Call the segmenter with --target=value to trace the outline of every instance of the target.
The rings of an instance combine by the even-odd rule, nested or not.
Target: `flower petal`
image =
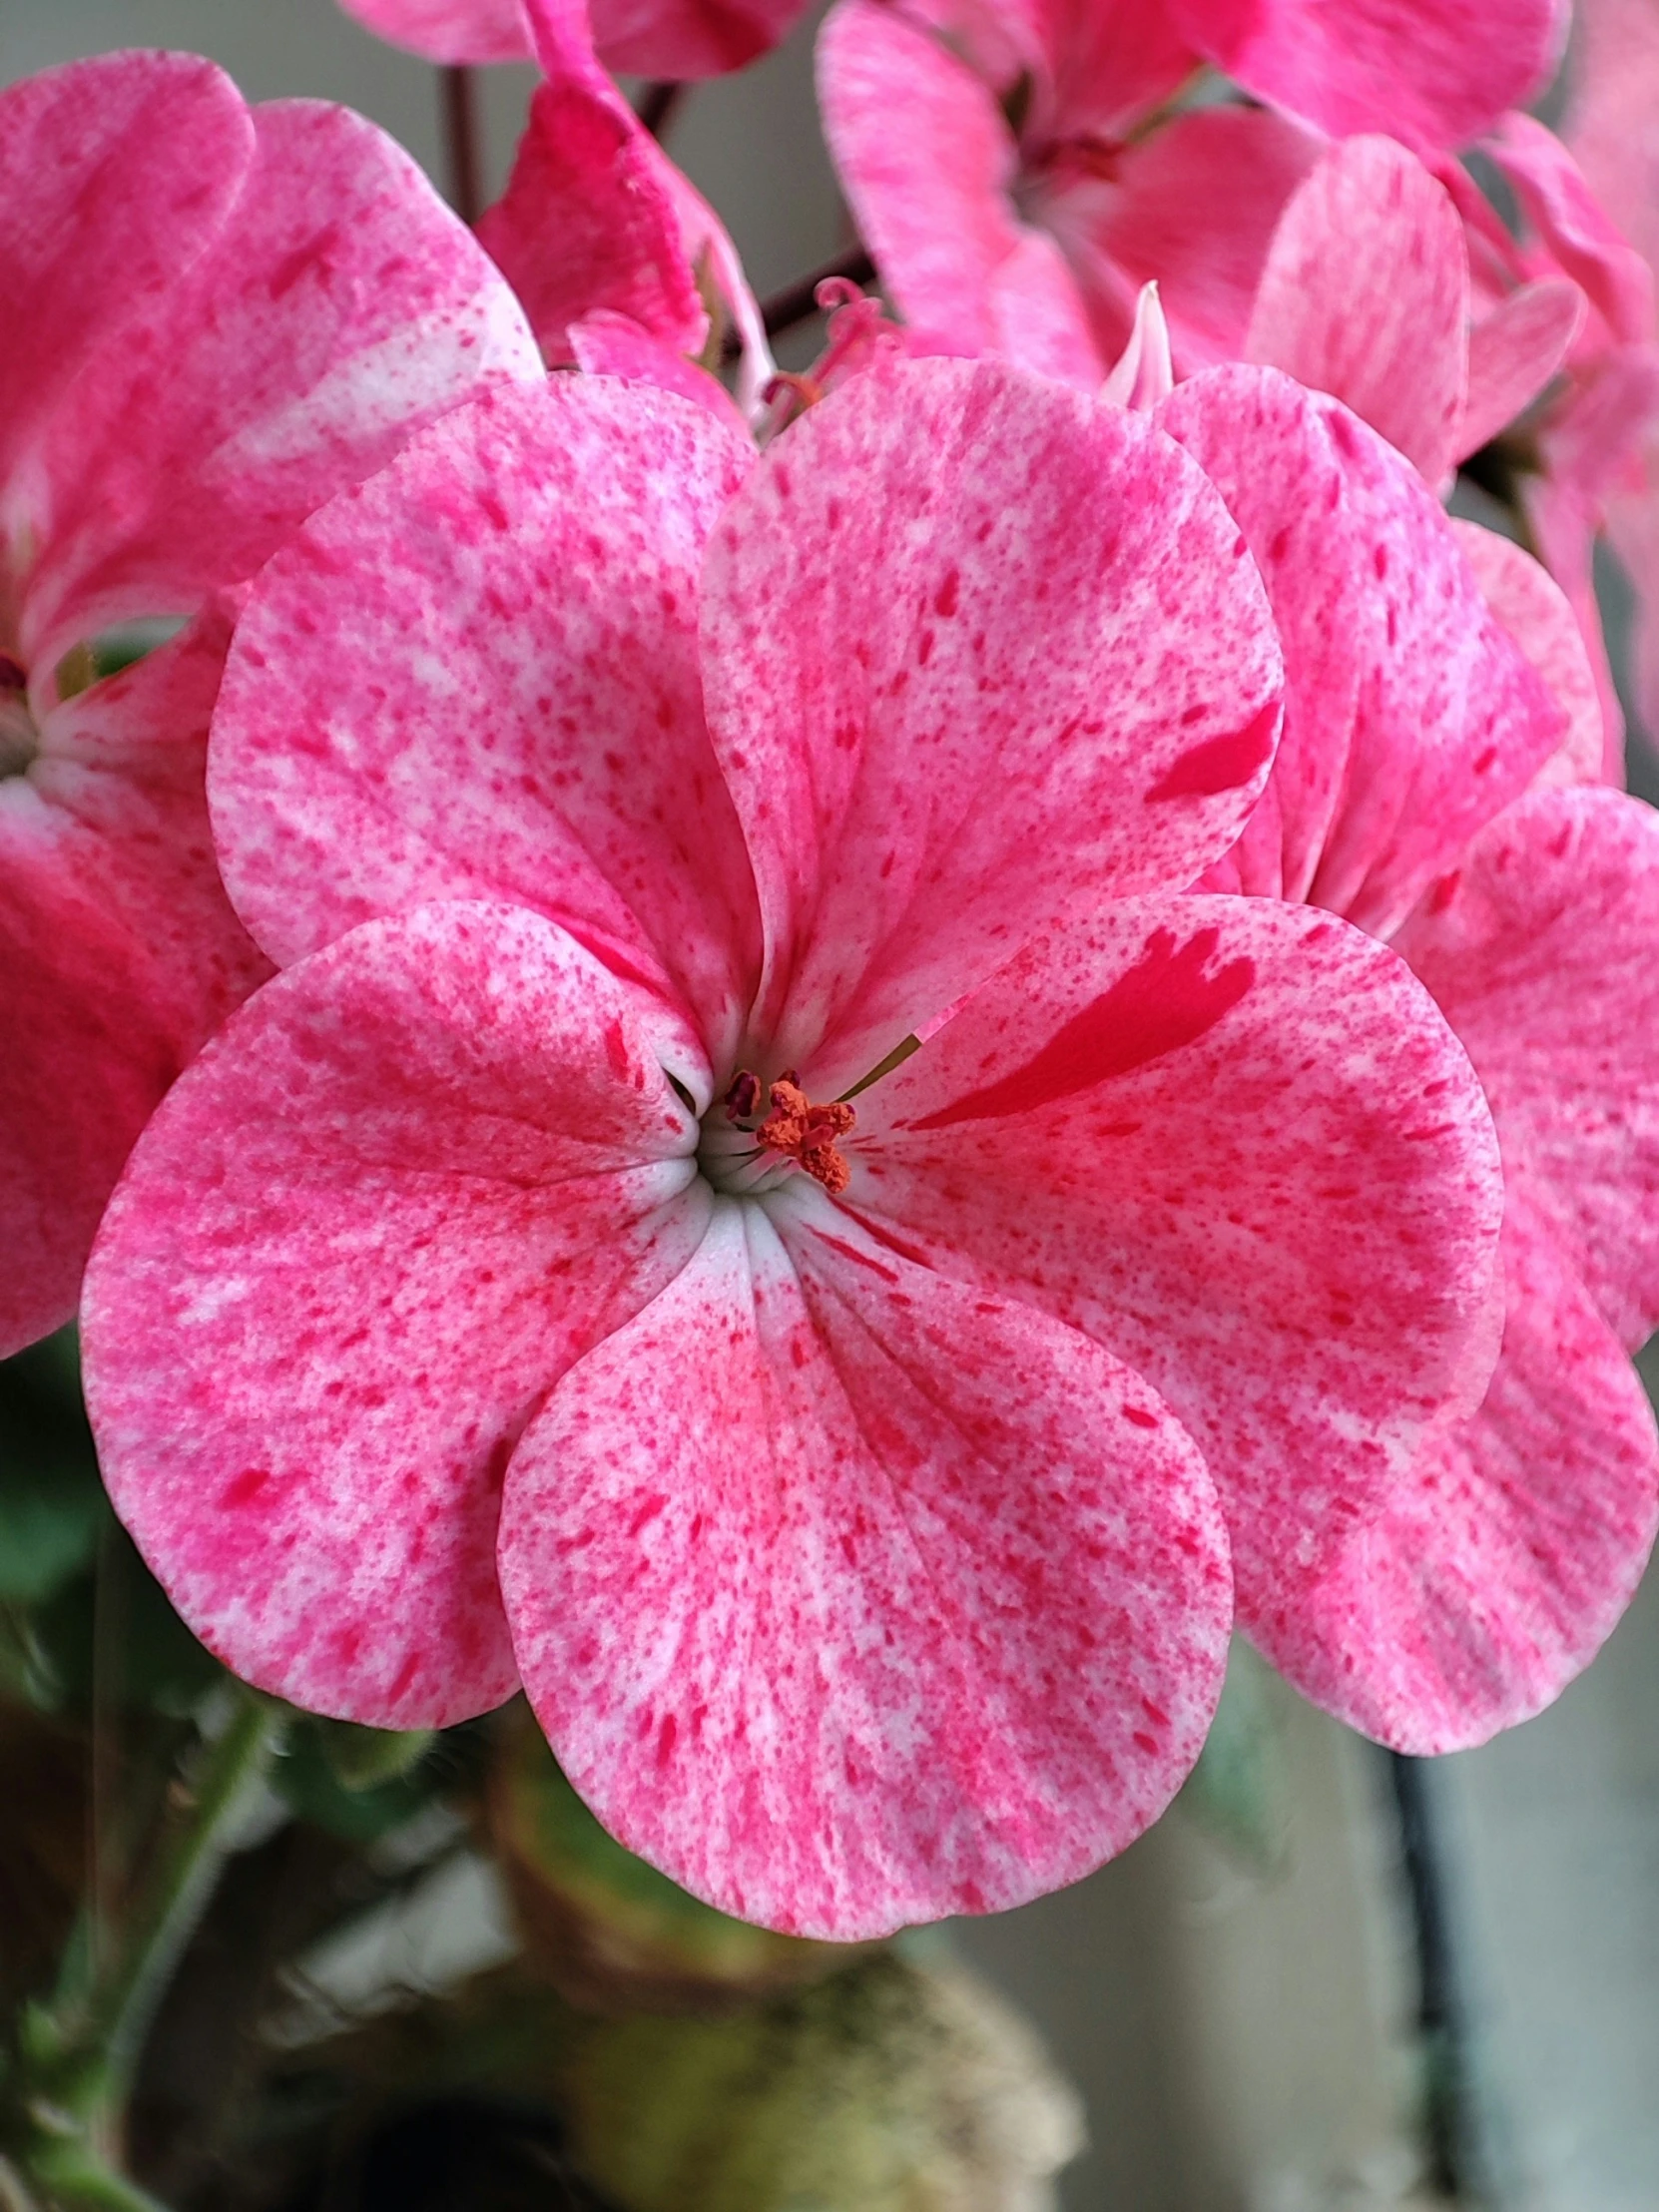
[[[1104,904],[1091,923],[1017,957],[900,1067],[859,1096],[843,1204],[914,1257],[1032,1300],[1105,1344],[1159,1389],[1203,1450],[1229,1515],[1242,1615],[1248,1623],[1273,1602],[1289,1562],[1329,1558],[1355,1519],[1377,1512],[1409,1470],[1426,1423],[1477,1405],[1497,1350],[1493,1276],[1502,1182],[1492,1124],[1468,1059],[1401,960],[1336,917],[1268,900],[1191,896]]]
[[[1222,105],[1180,113],[1118,156],[1116,183],[1100,193],[1092,234],[1094,255],[1108,257],[1133,284],[1156,279],[1170,324],[1177,368],[1183,375],[1241,355],[1258,285],[1281,214],[1299,184],[1322,156],[1319,137],[1270,111]],[[1057,203],[1050,217],[1066,238],[1073,262],[1083,267],[1085,251],[1079,232],[1088,199],[1080,189]]]
[[[1566,715],[1486,604],[1446,518],[1414,469],[1337,401],[1306,392],[1272,369],[1217,368],[1178,387],[1156,418],[1192,452],[1236,515],[1265,578],[1285,648],[1288,674],[1287,731],[1269,791],[1277,799],[1284,895],[1309,898],[1386,936],[1436,875],[1454,862],[1472,832],[1528,785],[1565,736]],[[1267,833],[1254,823],[1244,841],[1247,856]],[[1279,886],[1257,875],[1245,887],[1272,891]]]
[[[1533,793],[1508,810],[1470,846],[1460,871],[1426,900],[1396,939],[1465,1043],[1492,1105],[1511,1182],[1518,1179],[1611,1328],[1633,1350],[1659,1323],[1659,978],[1652,954],[1659,937],[1659,818],[1644,804],[1603,788],[1581,786]]]
[[[1337,136],[1380,130],[1423,151],[1464,146],[1510,107],[1522,106],[1547,80],[1565,35],[1566,9],[1560,0],[1172,0],[1172,16],[1194,46],[1250,92]]]
[[[594,54],[584,0],[528,0],[527,10],[545,79],[533,96],[528,124],[503,196],[480,220],[477,236],[514,286],[549,363],[570,362],[569,326],[599,307],[621,312],[682,354],[698,354],[708,332],[708,319],[666,176],[668,162]]]
[[[108,1212],[87,1278],[84,1320],[89,1404],[111,1499],[187,1621],[236,1672],[308,1708],[392,1728],[447,1724],[501,1701],[516,1681],[493,1568],[500,1478],[513,1444],[550,1383],[584,1350],[651,1299],[697,1245],[707,1208],[691,1157],[697,1131],[660,1070],[663,1018],[552,925],[519,909],[454,903],[367,925],[259,993],[194,1065],[148,1129]]]
[[[0,1295],[0,1358],[70,1320],[97,1222],[132,1145],[168,1086],[217,1024],[270,970],[229,906],[215,864],[202,786],[207,728],[229,634],[224,615],[212,609],[184,636],[57,709],[44,723],[42,750],[26,775],[0,782],[0,1238],[9,1260]]]
[[[262,575],[240,625],[215,725],[209,792],[227,882],[256,935],[283,962],[316,948],[366,916],[438,897],[504,895],[550,914],[613,964],[688,995],[712,1041],[734,1041],[759,973],[758,924],[750,863],[704,728],[695,639],[698,570],[707,532],[755,457],[750,441],[696,402],[606,378],[562,377],[521,392],[493,394],[423,433],[379,477],[317,515]]]
[[[441,65],[488,64],[532,59],[534,49],[521,0],[340,0],[340,5],[363,26],[385,40]]]
[[[1564,278],[1546,277],[1510,293],[1469,329],[1467,394],[1458,433],[1456,458],[1463,459],[1505,429],[1540,393],[1561,367],[1584,320],[1585,304],[1578,286]]]
[[[1279,654],[1260,583],[1212,486],[1151,423],[997,364],[884,358],[813,409],[770,448],[712,536],[703,594],[704,675],[711,730],[751,845],[768,933],[768,977],[754,1027],[823,1094],[856,1078],[1079,898],[1190,879],[1236,835],[1265,779],[1278,728]]]
[[[182,53],[110,53],[35,76],[0,92],[0,293],[15,309],[0,360],[0,483],[9,485],[33,437],[90,357],[129,324],[142,323],[225,223],[255,151],[252,119],[230,79],[209,61]]]
[[[1244,349],[1246,359],[1282,367],[1306,385],[1341,399],[1415,464],[1429,485],[1438,488],[1454,465],[1467,385],[1469,294],[1468,256],[1458,218],[1448,194],[1413,156],[1388,139],[1367,136],[1338,144],[1296,190],[1279,221],[1259,286]]]
[[[54,416],[41,467],[53,490],[42,558],[26,610],[24,658],[46,660],[124,618],[193,612],[207,590],[249,576],[312,508],[382,464],[413,429],[495,380],[539,375],[534,347],[512,295],[463,226],[442,206],[412,160],[364,119],[320,102],[282,101],[256,110],[257,152],[235,210],[209,253],[86,367]]]
[[[599,51],[607,67],[616,72],[678,82],[701,80],[741,68],[778,44],[806,11],[807,0],[594,0],[594,29]]]
[[[780,1210],[722,1200],[698,1258],[651,1307],[571,1370],[514,1452],[501,1524],[501,1580],[530,1697],[566,1772],[613,1833],[698,1895],[737,1915],[798,1934],[858,1938],[955,1911],[996,1911],[1078,1878],[1150,1825],[1194,1760],[1219,1691],[1231,1607],[1225,1541],[1202,1460],[1152,1391],[1095,1346],[1026,1306],[973,1293],[875,1247],[829,1204]]]
[[[826,135],[851,209],[891,295],[907,321],[962,354],[998,356],[1089,389],[1104,370],[1080,295],[1051,241],[1018,219],[1010,195],[1018,163],[1017,149],[992,87],[940,39],[880,0],[839,0],[823,24],[818,51],[819,97]]]
[[[1430,1440],[1410,1481],[1382,1518],[1357,1533],[1329,1571],[1252,1629],[1271,1658],[1316,1703],[1398,1750],[1424,1755],[1469,1747],[1540,1711],[1588,1664],[1621,1616],[1642,1574],[1659,1520],[1659,1441],[1640,1382],[1547,1231],[1512,1191],[1503,1223],[1507,1318],[1502,1354],[1480,1411]]]
[[[1596,678],[1579,626],[1564,592],[1538,561],[1512,541],[1474,523],[1453,517],[1450,526],[1491,610],[1528,659],[1567,719],[1560,745],[1537,772],[1535,783],[1572,783],[1601,779],[1606,739]]]

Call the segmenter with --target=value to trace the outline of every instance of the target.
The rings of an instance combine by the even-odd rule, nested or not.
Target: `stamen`
[[[790,1072],[770,1086],[771,1113],[755,1132],[759,1146],[791,1158],[833,1196],[846,1188],[850,1176],[849,1165],[836,1149],[836,1140],[855,1125],[855,1109],[841,1100],[814,1106]]]

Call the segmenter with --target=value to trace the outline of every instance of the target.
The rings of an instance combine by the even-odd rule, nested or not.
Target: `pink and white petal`
[[[0,359],[0,543],[15,530],[17,517],[6,509],[22,488],[13,482],[34,437],[90,355],[130,325],[143,326],[157,313],[172,286],[224,226],[254,153],[254,124],[231,80],[207,60],[179,53],[112,53],[39,74],[0,93],[0,293],[17,311]]]
[[[285,964],[372,915],[437,897],[504,896],[550,915],[615,967],[689,999],[716,1054],[733,1042],[760,975],[759,926],[751,864],[704,726],[696,641],[698,572],[709,530],[756,457],[749,439],[696,402],[610,378],[566,377],[487,397],[421,434],[380,476],[317,514],[261,576],[239,627],[215,723],[208,788],[226,880],[253,933]]]
[[[501,1582],[530,1699],[566,1772],[611,1832],[696,1894],[740,1917],[803,1935],[856,1939],[955,1912],[997,1911],[1081,1877],[1152,1823],[1196,1757],[1218,1693],[1232,1605],[1224,1531],[1199,1453],[1150,1388],[1096,1346],[1027,1305],[963,1288],[872,1243],[824,1200],[779,1209],[721,1201],[699,1256],[653,1305],[569,1372],[513,1454],[501,1524]]]
[[[593,21],[598,50],[609,70],[662,80],[697,81],[739,69],[779,44],[805,12],[806,0],[594,0]]]
[[[1103,369],[1081,298],[1050,246],[1018,218],[1010,196],[1018,167],[1018,151],[991,85],[934,34],[878,0],[839,0],[825,21],[818,47],[818,87],[824,128],[849,206],[892,298],[905,320],[968,354],[1001,356],[1085,387],[1097,382]],[[1027,331],[1025,308],[1035,309]]]
[[[478,224],[478,238],[511,281],[549,364],[570,363],[569,326],[599,307],[623,313],[679,352],[696,356],[708,335],[708,318],[682,239],[679,213],[663,174],[667,166],[657,146],[594,54],[585,0],[525,0],[544,77],[532,100],[529,119],[505,192]]]
[[[1563,364],[1585,318],[1584,296],[1578,286],[1566,278],[1546,277],[1519,287],[1472,324],[1468,337],[1468,388],[1458,435],[1457,459],[1466,457],[1504,430],[1542,391]]]
[[[1529,784],[1565,735],[1566,715],[1491,611],[1439,505],[1404,459],[1337,401],[1304,391],[1273,369],[1217,368],[1178,387],[1157,418],[1193,453],[1235,514],[1261,569],[1286,647],[1289,687],[1281,808],[1284,893],[1331,907],[1376,934],[1387,935],[1479,827]],[[1247,888],[1271,887],[1247,870]]]
[[[1032,1301],[1103,1343],[1158,1388],[1204,1453],[1229,1518],[1242,1619],[1270,1610],[1293,1572],[1305,1577],[1398,1489],[1431,1423],[1479,1404],[1495,1357],[1500,1323],[1494,1269],[1503,1184],[1491,1119],[1469,1061],[1424,990],[1393,952],[1333,916],[1277,901],[1192,895],[1104,904],[1091,924],[1022,953],[894,1071],[859,1096],[843,1206],[910,1256]]]
[[[1606,741],[1596,676],[1572,607],[1549,573],[1520,546],[1474,523],[1453,517],[1450,526],[1491,610],[1537,672],[1567,720],[1560,745],[1536,773],[1534,786],[1600,781]]]
[[[625,382],[672,392],[703,405],[731,429],[742,433],[747,425],[732,396],[708,370],[672,349],[625,315],[607,309],[598,309],[569,326],[569,345],[579,367],[590,374],[610,374]]]
[[[1269,592],[1286,666],[1285,725],[1268,788],[1233,848],[1206,878],[1207,888],[1305,898],[1341,797],[1366,670],[1379,649],[1371,543],[1349,482],[1346,453],[1332,434],[1336,417],[1280,372],[1235,367],[1204,373],[1180,386],[1156,417],[1205,467],[1243,528]]]
[[[133,1143],[174,1078],[220,1021],[271,971],[229,906],[215,863],[202,785],[208,723],[224,657],[229,624],[214,610],[182,637],[55,711],[44,724],[41,752],[26,775],[0,783],[0,1023],[9,1042],[0,1064],[0,1237],[10,1261],[0,1301],[0,1357],[69,1320],[97,1223]]]
[[[1500,817],[1470,848],[1459,873],[1437,888],[1399,934],[1398,945],[1440,1003],[1475,1064],[1497,1123],[1510,1180],[1519,1183],[1620,1341],[1634,1349],[1659,1323],[1659,983],[1651,952],[1659,936],[1659,818],[1645,805],[1599,785],[1531,793]]]
[[[344,10],[377,36],[433,62],[452,66],[528,60],[534,52],[521,0],[339,0]]]
[[[657,1294],[697,1246],[708,1205],[692,1161],[697,1129],[658,1064],[660,1014],[549,923],[519,909],[458,902],[371,924],[271,983],[214,1040],[150,1126],[109,1209],[88,1274],[83,1319],[89,1406],[112,1501],[187,1621],[235,1672],[309,1709],[394,1728],[446,1724],[501,1702],[517,1680],[493,1569],[501,1474],[522,1428],[563,1369]]]
[[[208,589],[248,577],[322,500],[381,466],[413,430],[495,381],[539,378],[539,362],[518,306],[485,256],[404,152],[360,116],[324,103],[283,100],[257,110],[258,148],[232,219],[159,310],[91,360],[54,418],[44,466],[55,489],[50,534],[25,616],[25,659],[51,660],[105,625],[136,616],[192,612]]]
[[[1567,9],[1556,0],[1172,0],[1172,17],[1197,49],[1251,93],[1338,137],[1380,130],[1423,152],[1463,147],[1509,108],[1521,106],[1547,83],[1565,36]]]
[[[1415,464],[1429,485],[1437,488],[1453,469],[1467,388],[1468,259],[1461,226],[1449,196],[1416,158],[1386,137],[1363,136],[1336,145],[1291,197],[1274,235],[1246,336],[1245,358],[1283,368],[1304,384],[1341,399]]]
[[[1259,281],[1286,202],[1322,156],[1324,141],[1286,118],[1264,111],[1224,105],[1181,114],[1118,156],[1116,182],[1087,191],[1080,187],[1048,211],[1077,268],[1109,263],[1120,272],[1127,288],[1156,279],[1169,323],[1178,374],[1241,356]]]
[[[703,582],[704,675],[711,731],[747,832],[766,918],[768,974],[753,1026],[823,1094],[853,1080],[1075,904],[1158,883],[1187,883],[1234,839],[1265,782],[1278,732],[1281,665],[1265,597],[1232,518],[1196,466],[1150,422],[996,363],[884,358],[813,409],[772,446],[714,531]]]
[[[1541,1711],[1588,1664],[1620,1618],[1643,1572],[1659,1520],[1659,1447],[1652,1410],[1633,1369],[1549,1235],[1513,1189],[1506,1205],[1503,1248],[1508,1294],[1503,1351],[1480,1411],[1431,1438],[1407,1484],[1382,1517],[1356,1533],[1328,1571],[1251,1631],[1268,1655],[1317,1704],[1395,1749],[1419,1755],[1467,1748]]]

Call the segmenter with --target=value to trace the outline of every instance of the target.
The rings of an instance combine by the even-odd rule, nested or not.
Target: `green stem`
[[[122,1943],[104,1987],[94,1992],[90,2026],[103,2060],[100,2107],[124,2102],[154,2014],[213,1892],[233,1838],[268,1767],[284,1724],[277,1709],[245,1690],[230,1724],[208,1748],[193,1791],[194,1817],[163,1858],[140,1908],[130,1938]]]
[[[237,1705],[225,1730],[204,1748],[190,1791],[188,1818],[163,1846],[128,1929],[121,1931],[102,1965],[88,1925],[77,1930],[54,2006],[35,2017],[27,2034],[19,2102],[31,2125],[21,2168],[55,2206],[85,2208],[85,2212],[166,2212],[166,2208],[118,2172],[105,2151],[120,2138],[120,2121],[155,2013],[211,1896],[246,1811],[286,1726],[280,1709],[236,1684]]]

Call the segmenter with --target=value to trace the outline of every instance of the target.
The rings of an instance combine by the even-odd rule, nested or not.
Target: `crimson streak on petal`
[[[968,1120],[994,1118],[1033,1111],[1186,1046],[1215,1026],[1248,992],[1255,977],[1255,962],[1247,957],[1232,960],[1208,976],[1204,969],[1218,948],[1220,931],[1210,926],[1178,947],[1172,930],[1161,928],[1152,935],[1140,960],[1071,1020],[1025,1065],[983,1090],[971,1093],[909,1126],[921,1132]]]

